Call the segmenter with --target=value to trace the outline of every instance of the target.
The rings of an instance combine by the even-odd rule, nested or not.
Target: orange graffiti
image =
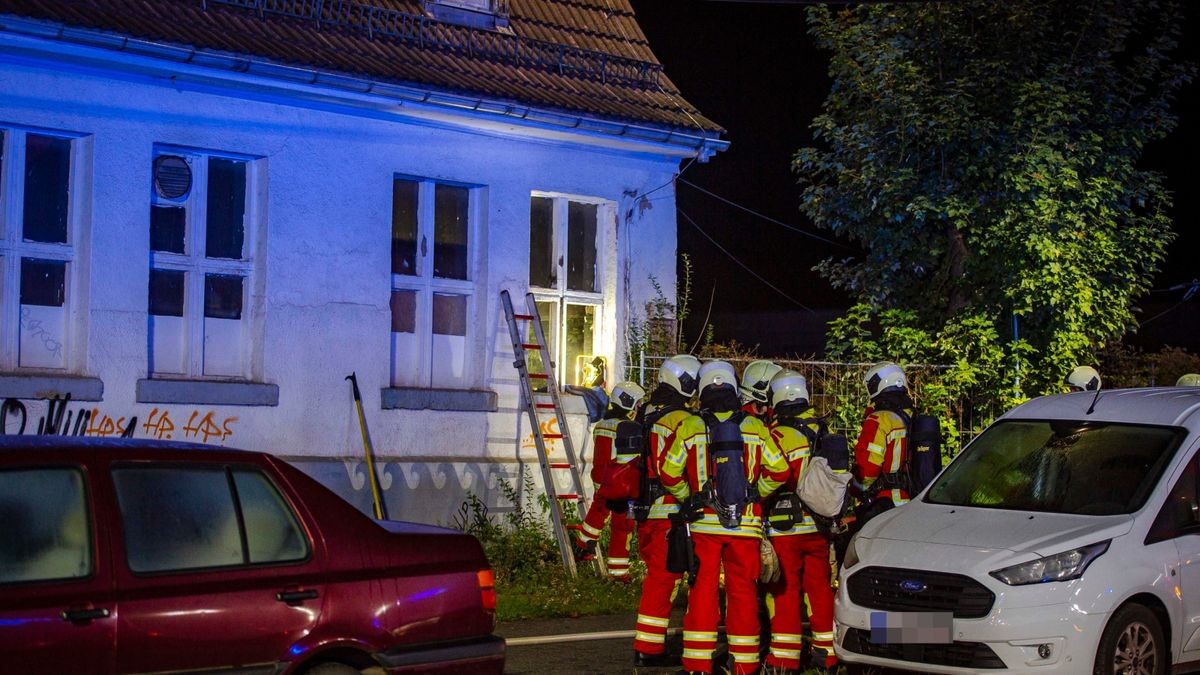
[[[235,417],[226,418],[221,426],[216,425],[213,411],[209,411],[197,423],[196,419],[200,415],[199,411],[193,411],[187,424],[183,429],[186,437],[193,438],[202,435],[204,443],[208,443],[211,436],[217,436],[222,442],[234,432],[228,426],[239,419]]]
[[[154,408],[149,415],[146,422],[142,426],[146,435],[151,438],[172,440],[172,433],[176,427],[171,419],[168,411],[164,410],[160,412],[158,408]]]
[[[558,434],[558,425],[557,418],[553,418],[543,421],[539,425],[543,437],[554,434]],[[536,442],[532,431],[523,440],[521,448],[536,448]],[[558,439],[546,439],[546,444],[554,443]]]
[[[178,427],[169,410],[157,408],[152,409],[144,423],[138,425],[140,431],[145,437],[160,440],[197,440],[204,443],[215,441],[223,443],[234,433],[233,426],[240,419],[236,417],[217,418],[214,411],[192,410],[185,426]],[[102,437],[120,437],[126,430],[126,417],[122,416],[114,420],[109,414],[104,414],[97,408],[93,408],[84,435]]]
[[[115,421],[107,414],[102,414],[98,408],[93,408],[84,435],[102,437],[120,436],[126,431],[125,417],[120,417]]]

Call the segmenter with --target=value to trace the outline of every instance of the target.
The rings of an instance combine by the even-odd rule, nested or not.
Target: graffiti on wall
[[[549,435],[555,435],[559,434],[559,426],[556,416],[547,420],[541,421],[539,424],[543,438]],[[521,449],[532,449],[536,448],[536,442],[532,431],[522,439]],[[547,438],[546,441],[548,446],[556,442],[558,439],[551,439]]]
[[[143,423],[139,424],[138,416],[129,416],[102,411],[99,407],[68,409],[70,396],[61,399],[56,397],[47,400],[47,412],[37,421],[36,429],[30,424],[28,409],[21,400],[9,398],[0,405],[0,433],[25,433],[27,428],[41,435],[64,435],[131,438],[136,436],[160,440],[183,440],[211,444],[224,444],[234,433],[234,426],[240,418],[233,416],[220,417],[212,409],[198,409],[175,411],[165,408],[153,408]]]

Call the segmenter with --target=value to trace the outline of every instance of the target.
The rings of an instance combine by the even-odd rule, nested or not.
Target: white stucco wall
[[[516,373],[498,294],[508,288],[521,306],[528,281],[530,193],[544,191],[608,200],[616,205],[616,222],[602,223],[604,313],[603,350],[614,366],[609,384],[619,379],[627,304],[640,309],[651,296],[650,274],[674,292],[676,231],[672,177],[678,166],[676,159],[467,130],[248,99],[231,93],[172,87],[170,82],[71,69],[29,59],[0,61],[0,124],[82,134],[80,182],[75,284],[70,287],[78,336],[69,347],[77,365],[70,373],[103,380],[103,401],[71,405],[71,410],[94,409],[100,416],[88,426],[103,430],[103,419],[138,418],[136,435],[205,442],[204,416],[228,434],[208,435],[209,443],[266,451],[289,457],[366,510],[370,500],[362,481],[362,443],[346,375],[356,371],[364,399],[365,413],[394,516],[447,524],[464,491],[495,496],[495,475],[515,479],[534,453],[517,435]],[[263,157],[263,226],[258,233],[255,288],[262,293],[260,381],[279,385],[278,406],[227,406],[137,403],[136,381],[147,376],[147,297],[152,157],[156,143]],[[497,391],[500,410],[494,413],[381,410],[380,390],[389,386],[392,180],[395,173],[480,186],[482,226],[475,230],[475,307],[468,368],[475,387]],[[630,195],[663,186],[649,210],[634,209]],[[584,444],[586,419],[576,414],[572,430],[578,450]],[[26,400],[34,428],[45,404]],[[165,432],[164,410],[176,429]]]

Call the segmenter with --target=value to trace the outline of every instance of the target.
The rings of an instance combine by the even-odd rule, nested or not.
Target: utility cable
[[[728,257],[757,279],[783,297],[805,310],[812,312],[814,310],[795,299],[768,281],[739,259],[722,246],[706,232],[689,216],[681,209],[677,207],[677,212],[702,235]]]
[[[678,181],[695,189],[707,195],[750,214],[810,238],[849,250],[856,250],[840,242],[811,233],[792,225],[783,222],[732,201],[682,178],[678,178]]]

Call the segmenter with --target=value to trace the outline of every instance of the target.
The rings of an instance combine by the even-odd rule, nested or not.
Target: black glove
[[[685,521],[690,523],[700,520],[703,516],[703,503],[695,494],[683,502],[680,507],[679,515]]]

